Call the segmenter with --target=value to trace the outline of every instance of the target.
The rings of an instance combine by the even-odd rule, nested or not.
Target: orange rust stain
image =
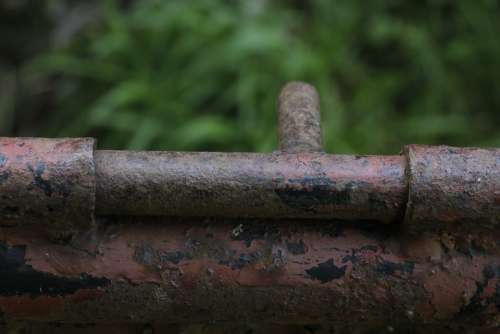
[[[430,300],[435,312],[434,316],[439,319],[444,319],[452,317],[454,314],[458,313],[462,306],[466,305],[476,290],[476,280],[455,276],[445,271],[438,271],[433,275],[428,277],[423,286],[430,295]]]
[[[0,308],[2,312],[14,317],[24,317],[28,318],[33,317],[42,317],[60,313],[64,310],[64,298],[60,296],[55,297],[41,296],[35,298],[25,295],[22,296],[0,297]]]
[[[415,305],[415,309],[420,316],[425,319],[430,319],[434,315],[436,310],[431,301],[427,300],[423,300]]]
[[[82,289],[77,291],[72,295],[68,298],[72,301],[76,303],[82,302],[88,300],[94,300],[98,298],[104,294],[104,290],[98,288],[96,289]]]
[[[269,273],[262,270],[256,270],[250,267],[248,268],[244,268],[240,270],[237,280],[238,284],[245,286],[270,286],[274,285],[278,282],[280,274],[278,273]]]
[[[404,243],[403,250],[406,256],[410,259],[416,261],[424,261],[439,262],[442,258],[443,252],[441,244],[437,238],[430,238],[424,235],[424,237],[413,239],[415,240],[408,240],[408,242]],[[414,236],[411,237],[414,238]]]

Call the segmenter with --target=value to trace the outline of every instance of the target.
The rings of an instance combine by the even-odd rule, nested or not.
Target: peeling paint
[[[495,247],[486,246],[500,239],[499,232],[471,235],[460,251],[449,248],[445,256],[433,256],[434,250],[422,249],[439,241],[440,235],[423,235],[419,240],[381,229],[371,231],[361,224],[357,227],[343,225],[341,234],[324,234],[324,223],[305,224],[297,221],[249,220],[234,221],[161,218],[129,218],[107,218],[108,228],[99,229],[93,234],[79,235],[66,246],[51,243],[35,230],[17,227],[0,229],[4,240],[3,267],[15,272],[44,273],[40,278],[47,282],[32,302],[29,296],[39,286],[31,282],[21,295],[0,295],[0,307],[7,318],[75,321],[84,323],[91,319],[96,322],[123,321],[201,322],[216,318],[222,321],[291,322],[312,323],[323,322],[348,332],[351,325],[373,328],[383,323],[396,327],[426,324],[430,326],[450,326],[454,328],[495,328],[495,318],[499,313],[498,294],[500,251]],[[234,239],[232,231],[240,223],[248,233],[242,240]],[[482,252],[465,252],[466,247],[480,248]],[[54,285],[62,290],[49,293]],[[301,252],[302,246],[307,246],[307,252]],[[44,306],[52,311],[42,313]]]
[[[8,160],[7,156],[1,153],[0,154],[0,168],[3,168],[6,164]]]
[[[26,264],[25,253],[25,246],[8,246],[0,242],[0,296],[15,296],[28,295],[32,297],[43,296],[60,296],[71,295],[82,289],[94,289],[100,287],[104,287],[110,283],[109,279],[93,277],[85,273],[81,273],[78,277],[67,277],[50,274],[35,270],[32,266]]]
[[[316,266],[306,270],[306,273],[313,279],[319,280],[322,283],[326,283],[336,279],[342,278],[345,275],[347,266],[340,267],[336,266],[333,259],[329,259],[327,261],[320,263]]]
[[[44,228],[44,232],[56,240],[66,240],[78,231],[91,229],[94,222],[95,179],[93,155],[94,147],[94,140],[86,138],[66,139],[20,138],[10,138],[0,137],[0,224],[4,226],[22,225],[27,226],[40,226]]]

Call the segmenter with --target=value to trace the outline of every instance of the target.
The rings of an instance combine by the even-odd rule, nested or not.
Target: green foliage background
[[[323,135],[327,150],[342,153],[397,153],[404,143],[438,143],[454,145],[500,146],[500,93],[497,81],[500,75],[500,3],[492,0],[424,0],[420,1],[362,0],[273,1],[173,0],[167,1],[141,0],[125,6],[110,0],[99,6],[99,16],[62,46],[51,47],[16,66],[21,89],[13,95],[18,101],[3,109],[3,117],[19,115],[34,122],[29,134],[40,136],[96,136],[101,148],[270,151],[276,148],[276,100],[280,87],[289,80],[305,80],[317,86],[322,100]],[[28,101],[41,94],[31,87],[42,89],[50,102],[37,117],[29,116],[30,110],[41,110]],[[4,133],[15,133],[16,126],[9,127],[4,124]]]

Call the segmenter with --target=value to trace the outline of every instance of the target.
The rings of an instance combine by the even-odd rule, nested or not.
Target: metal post
[[[313,86],[302,82],[289,82],[282,90],[279,96],[278,102],[279,118],[279,137],[280,151],[289,153],[310,152],[323,152],[321,133],[320,106],[319,99],[319,95]]]

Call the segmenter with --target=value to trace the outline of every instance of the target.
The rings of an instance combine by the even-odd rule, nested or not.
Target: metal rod
[[[393,222],[403,217],[407,192],[404,157],[396,156],[363,157],[330,155],[319,153],[286,154],[218,153],[135,152],[115,151],[96,151],[95,156],[96,178],[96,214],[101,215],[140,215],[244,217],[353,219]]]
[[[279,96],[278,102],[279,118],[279,140],[280,150],[287,153],[306,152],[319,152],[323,151],[321,135],[320,105],[319,100],[319,95],[313,86],[302,82],[289,82],[282,90]]]

